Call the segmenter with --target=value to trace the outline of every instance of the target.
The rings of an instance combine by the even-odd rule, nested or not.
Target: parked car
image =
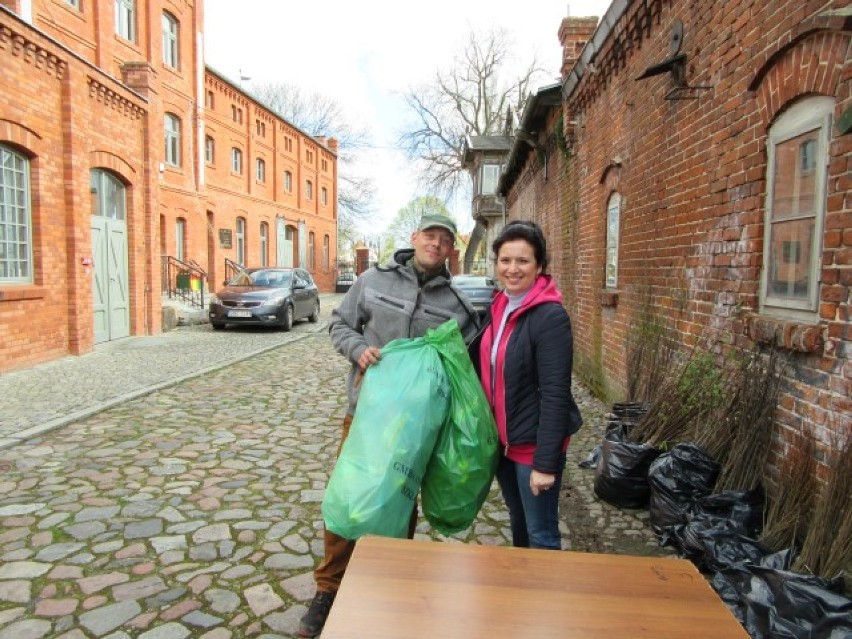
[[[335,292],[340,293],[346,293],[354,283],[357,277],[354,272],[342,272],[337,275]]]
[[[499,290],[493,277],[482,275],[466,275],[457,275],[452,278],[452,283],[454,287],[467,297],[473,306],[483,317],[490,306],[492,300]]]
[[[250,268],[242,271],[228,282],[226,287],[211,296],[209,306],[209,319],[213,328],[219,330],[229,325],[251,325],[274,326],[286,331],[298,320],[307,319],[311,322],[317,322],[320,312],[320,304],[318,290],[310,274],[306,270],[295,268]]]

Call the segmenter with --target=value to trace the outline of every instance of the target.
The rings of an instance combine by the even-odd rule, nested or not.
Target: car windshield
[[[453,279],[453,283],[461,287],[488,287],[493,286],[493,280],[486,276],[458,276]]]
[[[262,269],[254,271],[243,271],[231,280],[229,284],[235,286],[260,286],[281,287],[289,285],[291,280],[291,272],[287,271],[270,269]]]

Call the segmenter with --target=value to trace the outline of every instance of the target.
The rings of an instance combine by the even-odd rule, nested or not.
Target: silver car
[[[209,319],[213,328],[219,330],[229,325],[239,325],[274,326],[287,332],[297,320],[307,319],[311,322],[317,322],[320,312],[320,304],[318,290],[310,274],[306,270],[295,268],[254,268],[243,270],[228,282],[225,288],[211,296],[209,306]]]

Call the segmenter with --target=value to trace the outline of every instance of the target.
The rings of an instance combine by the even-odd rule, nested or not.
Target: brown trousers
[[[315,580],[318,592],[336,592],[339,588],[342,579],[351,557],[356,542],[339,536],[330,531],[324,530],[324,557],[314,572]],[[337,455],[341,452],[343,444],[348,436],[353,417],[347,413],[343,421],[342,435],[340,444],[338,448]],[[409,539],[413,538],[417,523],[418,510],[416,503],[410,521],[408,535]]]

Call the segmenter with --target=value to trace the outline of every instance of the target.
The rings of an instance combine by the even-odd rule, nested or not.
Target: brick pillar
[[[149,93],[156,82],[156,73],[152,66],[147,62],[143,61],[124,62],[121,66],[122,79],[123,83],[144,96],[149,98]]]
[[[449,256],[448,261],[448,268],[452,276],[459,274],[459,260],[460,252],[458,248],[453,248]]]
[[[360,246],[355,249],[356,257],[356,274],[360,275],[369,268],[369,248],[365,246]]]
[[[563,79],[567,76],[574,64],[579,58],[583,48],[596,29],[599,17],[593,16],[586,17],[567,17],[563,19],[558,32],[559,39],[563,49],[563,57],[561,73]]]

